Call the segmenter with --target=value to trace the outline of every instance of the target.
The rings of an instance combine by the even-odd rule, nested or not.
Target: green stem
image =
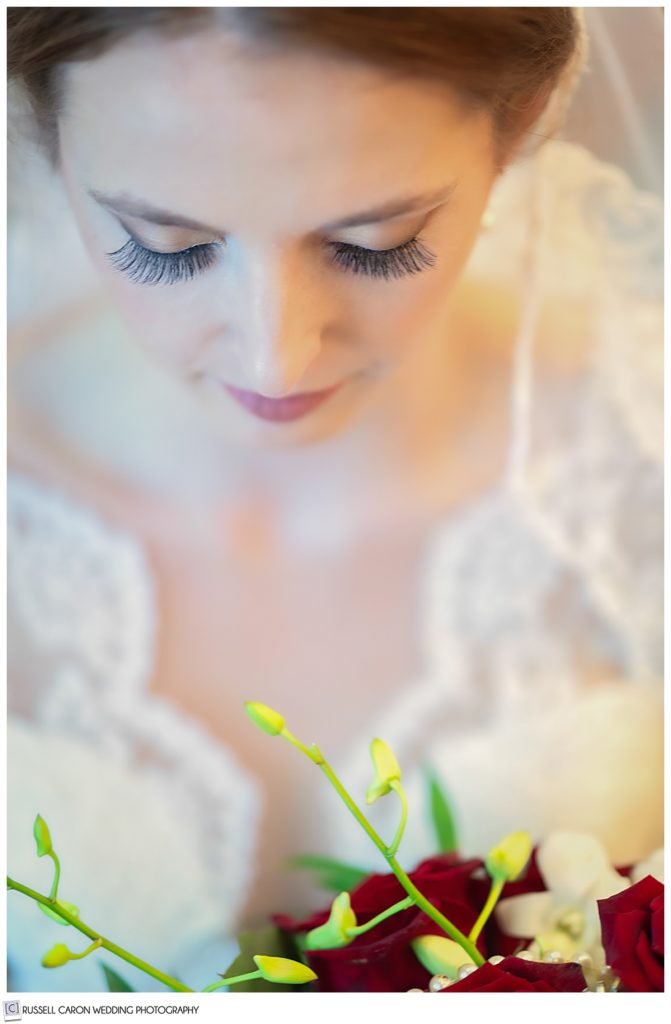
[[[388,860],[388,847],[369,823],[361,810],[357,806],[317,747],[314,744],[313,749],[320,758],[319,765],[320,769],[364,830],[386,859]]]
[[[317,746],[313,745],[314,756],[310,757],[319,767],[353,815],[386,859],[390,868],[402,886],[418,907],[467,952],[472,961],[479,966],[484,963],[484,959],[471,941],[424,897],[395,859],[382,839],[372,827],[345,789],[340,781],[324,758]]]
[[[82,952],[77,954],[70,952],[69,959],[80,959],[85,957],[96,949],[101,947],[102,943],[101,939],[96,939],[87,949]]]
[[[202,990],[202,992],[210,992],[232,985],[250,980],[257,979],[262,977],[262,972],[258,970],[253,972],[224,979],[209,986]]]
[[[500,896],[505,884],[505,879],[499,878],[493,880],[487,900],[479,916],[469,934],[469,939],[475,943],[492,912]]]
[[[322,755],[317,754],[306,746],[300,741],[285,727],[279,734],[315,763],[319,763],[318,759]]]
[[[346,929],[347,938],[353,938],[365,933],[386,919],[395,914],[414,905],[414,900],[410,897],[406,897],[379,914],[364,924],[351,928]]]
[[[388,855],[392,857],[395,856],[400,844],[406,826],[408,810],[407,798],[399,780],[393,780],[389,786],[398,794],[401,801],[402,813],[400,822],[396,834],[392,843],[388,850]]]
[[[396,860],[392,858],[389,863],[392,870],[408,894],[413,897],[415,903],[429,917],[437,924],[456,942],[462,947],[477,966],[484,964],[484,959],[472,941],[467,937],[430,903],[416,887]]]
[[[49,899],[56,899],[57,895],[61,869],[60,868],[60,863],[55,851],[51,850],[49,854],[53,861],[55,868],[54,877]]]
[[[7,876],[7,885],[10,890],[18,891],[54,911],[77,930],[95,941],[99,941],[100,946],[158,980],[174,991],[189,992],[194,991],[180,982],[143,961],[116,944],[101,936],[78,918],[66,911],[53,900],[18,882]]]

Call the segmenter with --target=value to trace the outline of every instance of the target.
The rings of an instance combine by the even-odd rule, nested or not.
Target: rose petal
[[[585,987],[583,972],[578,964],[555,965],[543,964],[524,960],[514,956],[505,958],[499,965],[485,964],[462,980],[443,991],[447,993],[469,991],[524,991],[547,992],[582,992]]]
[[[534,986],[524,979],[521,979],[506,971],[502,971],[499,966],[486,963],[477,970],[443,991],[447,993],[474,991],[507,992],[533,991]]]
[[[664,973],[662,965],[651,949],[649,937],[645,934],[640,934],[637,939],[635,949],[635,953],[642,971],[646,978],[646,982],[647,986],[646,991],[663,991]]]
[[[651,944],[655,954],[663,959],[664,955],[664,894],[662,893],[653,899],[651,903]]]
[[[663,937],[657,925],[655,939],[659,953],[652,949],[652,905],[654,901],[656,914],[660,912],[664,889],[658,881],[650,876],[608,899],[599,901],[598,905],[602,926],[603,943],[608,961],[620,978],[624,991],[639,992],[663,990]]]

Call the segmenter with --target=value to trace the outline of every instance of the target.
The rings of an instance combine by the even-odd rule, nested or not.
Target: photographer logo
[[[17,1021],[22,1019],[20,1001],[16,1000],[10,1000],[6,1001],[3,1001],[3,1009],[4,1021]]]

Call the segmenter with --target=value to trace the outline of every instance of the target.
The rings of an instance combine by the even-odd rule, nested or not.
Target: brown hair
[[[64,107],[61,69],[65,63],[97,57],[132,33],[147,32],[181,35],[199,32],[215,23],[230,28],[253,46],[315,48],[380,66],[392,72],[445,82],[469,108],[489,110],[492,115],[496,145],[499,156],[537,119],[561,73],[573,54],[577,39],[577,20],[573,8],[541,7],[536,8],[416,7],[390,8],[306,8],[260,7],[256,8],[26,7],[8,9],[8,75],[22,86],[32,108],[39,140],[54,167],[59,163],[58,118]]]

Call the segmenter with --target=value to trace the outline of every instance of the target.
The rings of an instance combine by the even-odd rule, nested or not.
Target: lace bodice
[[[432,851],[423,795],[422,766],[429,760],[454,800],[464,853],[479,853],[511,828],[529,828],[536,837],[558,825],[599,831],[616,859],[633,860],[661,844],[662,470],[660,211],[658,202],[634,190],[625,175],[568,143],[549,143],[543,150],[544,212],[536,280],[544,299],[535,328],[538,347],[524,471],[448,518],[425,540],[419,619],[424,663],[421,673],[332,759],[359,796],[369,783],[368,741],[379,734],[392,744],[405,771],[414,819],[401,851],[407,864]],[[154,653],[156,606],[150,561],[136,540],[69,496],[19,473],[9,480],[10,697],[8,865],[11,873],[43,890],[50,884],[49,866],[35,859],[31,828],[36,809],[52,824],[81,906],[118,941],[194,985],[205,984],[232,959],[227,941],[254,869],[255,833],[263,804],[259,785],[206,729],[147,691]],[[506,175],[495,197],[496,229],[479,241],[466,273],[492,276],[517,289],[525,260],[520,218],[528,206],[528,166]],[[70,990],[75,975],[35,968],[39,955],[62,936],[27,901],[9,900],[10,961],[16,990]],[[585,357],[565,388],[548,384],[542,370],[543,334],[555,330],[581,333]],[[381,868],[347,816],[323,804],[324,851]],[[99,967],[86,960],[76,966],[77,987],[100,988]],[[373,809],[380,828],[392,833],[397,812],[390,800]]]

